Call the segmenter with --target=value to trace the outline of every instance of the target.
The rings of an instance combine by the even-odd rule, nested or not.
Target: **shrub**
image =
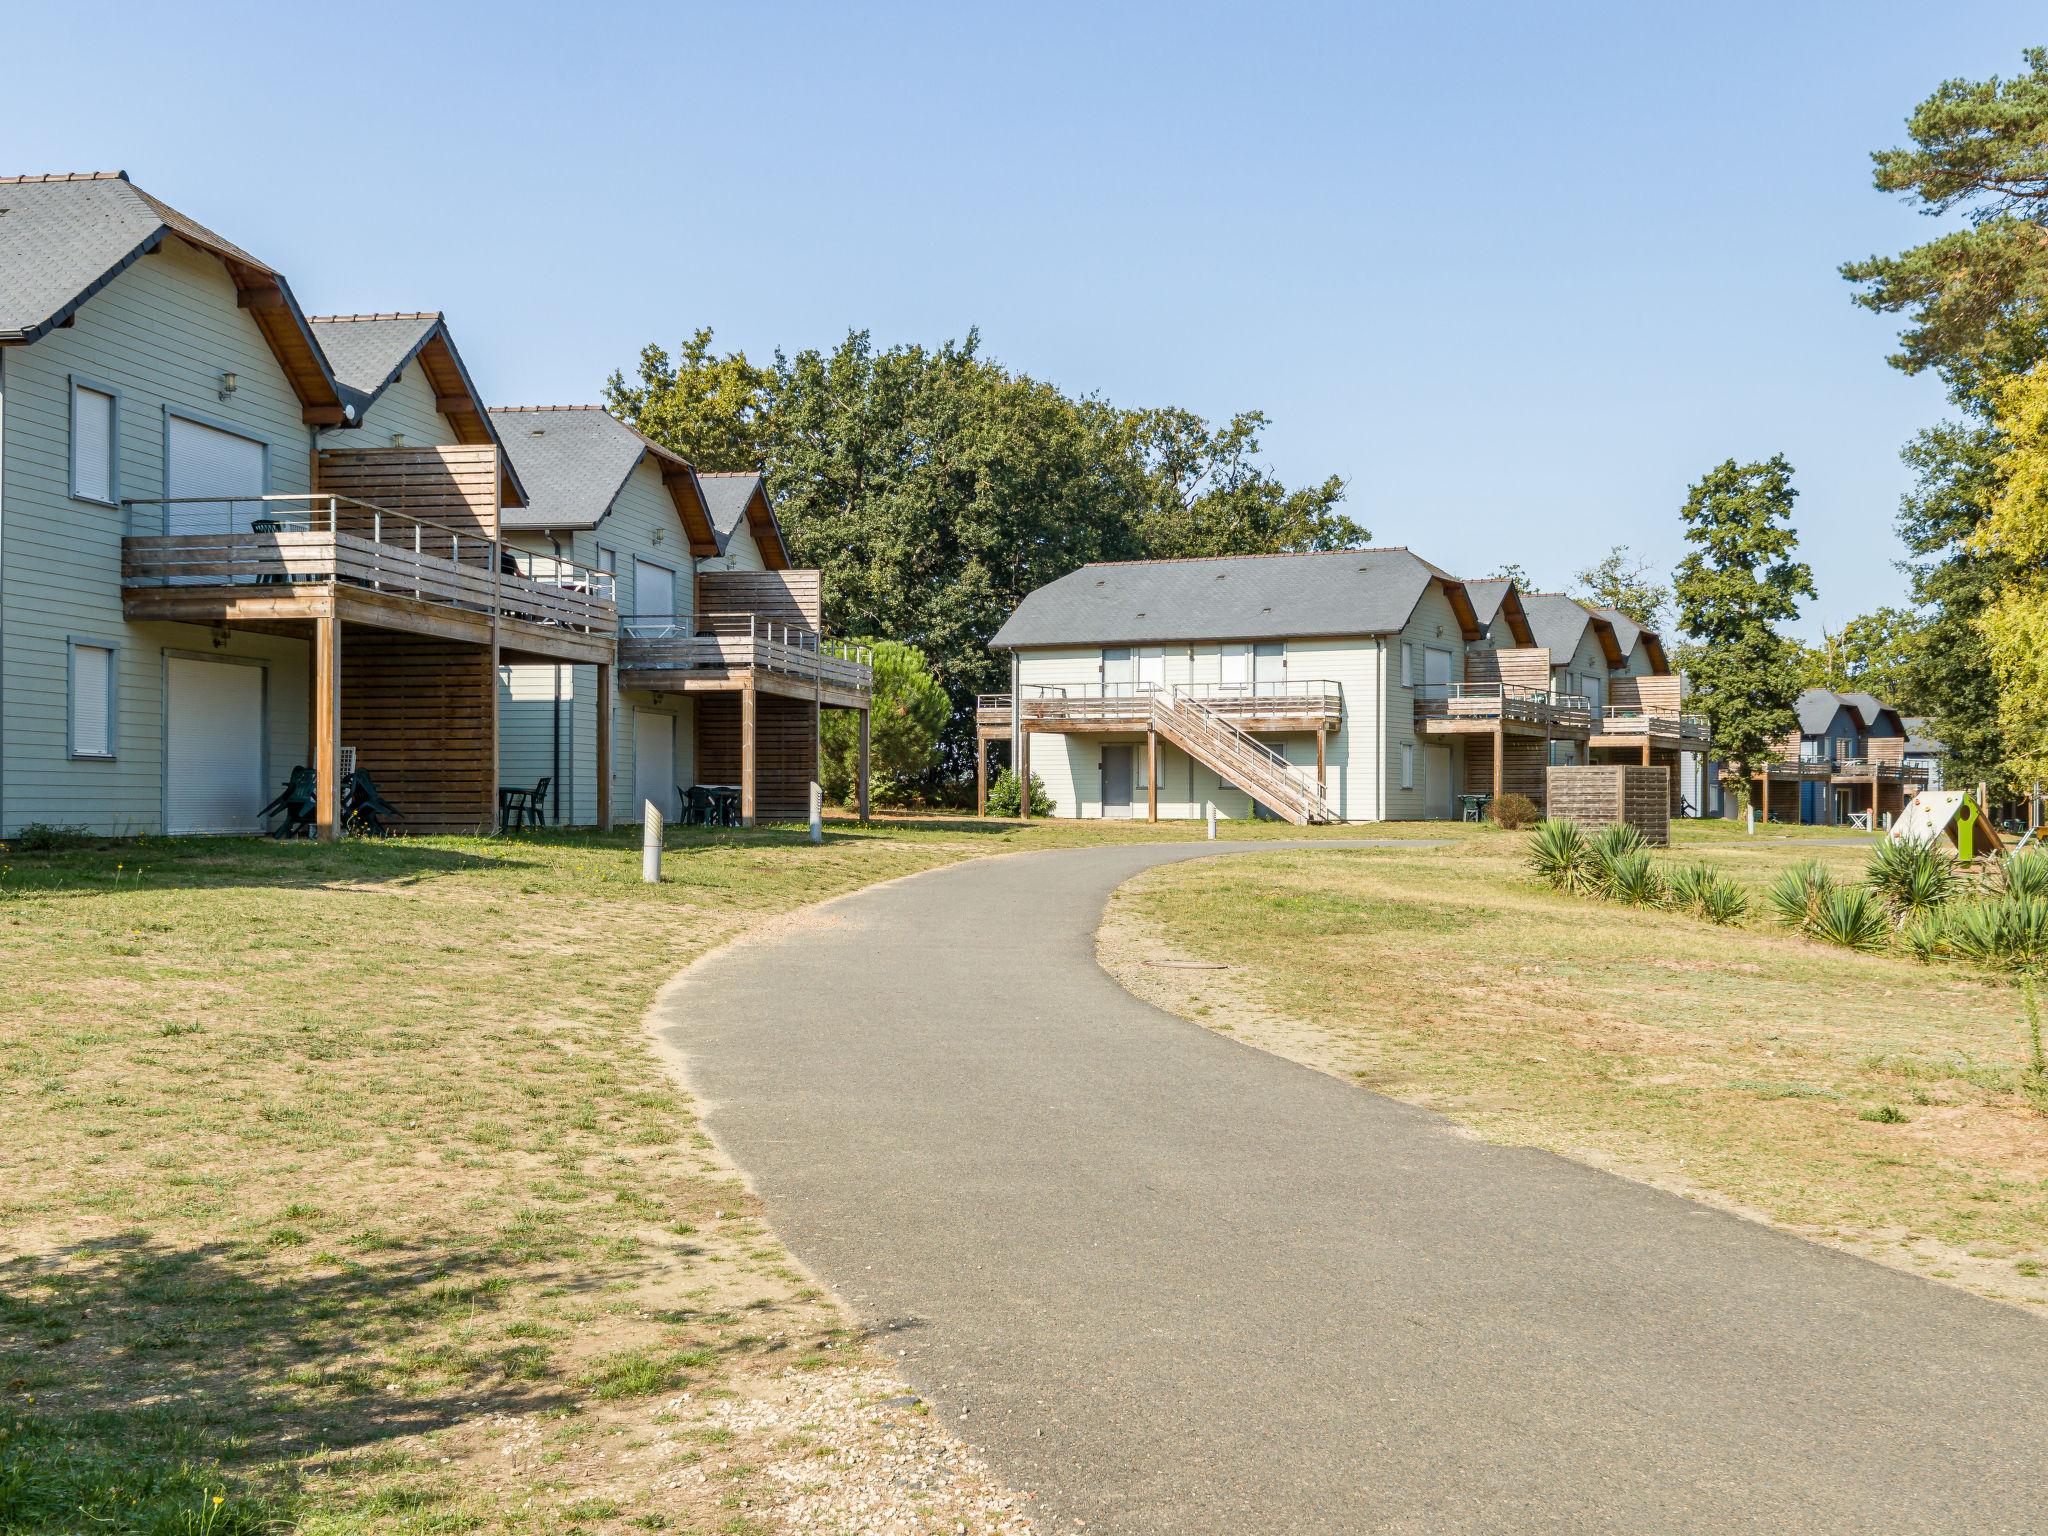
[[[1932,840],[1886,840],[1878,844],[1871,854],[1866,877],[1869,884],[1896,914],[1925,913],[1945,905],[1957,894],[1959,878],[1955,863],[1944,847]]]
[[[1588,842],[1588,858],[1591,874],[1591,888],[1605,894],[1610,892],[1617,862],[1637,852],[1646,852],[1646,841],[1637,829],[1627,824],[1617,823],[1600,828]]]
[[[1748,897],[1740,884],[1708,863],[1698,862],[1679,867],[1670,877],[1668,891],[1671,904],[1719,925],[1727,925],[1737,921],[1748,909]]]
[[[1861,886],[1831,886],[1819,895],[1804,926],[1806,931],[1817,939],[1861,952],[1870,952],[1884,948],[1890,936],[1891,926],[1884,908],[1872,892]]]
[[[1612,859],[1607,868],[1606,894],[1614,900],[1630,906],[1660,905],[1666,897],[1665,884],[1648,848],[1637,848]]]
[[[1789,926],[1806,927],[1821,900],[1834,889],[1833,879],[1817,860],[1809,860],[1782,872],[1768,889],[1768,900],[1779,920]]]
[[[1551,817],[1538,823],[1531,840],[1528,861],[1533,871],[1553,888],[1579,893],[1589,890],[1592,875],[1587,841],[1575,822]]]
[[[1014,769],[1003,769],[990,787],[987,798],[987,810],[989,815],[1012,817],[1021,815],[1017,777]],[[1054,814],[1054,805],[1039,775],[1030,774],[1031,815],[1048,817]]]
[[[1500,827],[1510,830],[1518,830],[1536,823],[1540,816],[1540,810],[1531,798],[1517,793],[1505,793],[1490,803],[1489,816]]]
[[[2017,897],[2048,899],[2048,851],[2034,849],[2008,857],[2002,864],[2002,883],[2007,894]]]
[[[14,839],[15,850],[24,853],[55,853],[81,848],[94,841],[94,834],[86,826],[61,826],[37,822],[25,824]]]
[[[1947,912],[1944,935],[1947,952],[1982,964],[2029,969],[2048,964],[2048,897],[2005,896],[1954,907]]]
[[[1907,1123],[1908,1117],[1896,1106],[1888,1103],[1880,1105],[1868,1107],[1859,1112],[1858,1120],[1883,1124],[1900,1124]]]

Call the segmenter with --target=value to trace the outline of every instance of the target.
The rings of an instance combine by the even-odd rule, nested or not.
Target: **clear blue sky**
[[[2048,28],[2039,4],[1478,4],[1463,6],[958,5],[444,6],[94,6],[15,0],[0,36],[11,65],[0,101],[0,161],[18,171],[114,168],[283,269],[310,310],[444,309],[479,385],[501,403],[590,401],[610,369],[703,323],[753,354],[831,342],[856,325],[884,341],[945,339],[979,325],[989,352],[1013,367],[1121,402],[1269,412],[1268,456],[1293,481],[1343,474],[1352,511],[1376,536],[1473,575],[1514,559],[1550,586],[1618,541],[1672,562],[1684,487],[1712,462],[1785,452],[1798,469],[1800,530],[1822,591],[1802,630],[1902,597],[1892,513],[1906,480],[1896,449],[1942,409],[1938,387],[1887,368],[1892,326],[1851,306],[1837,263],[1927,238],[1937,226],[1869,189],[1867,152],[1901,140],[1904,114],[1943,77],[2008,72]]]

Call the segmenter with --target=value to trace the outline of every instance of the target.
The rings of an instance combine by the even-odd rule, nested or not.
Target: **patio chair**
[[[544,824],[547,795],[552,782],[551,776],[543,776],[534,788],[501,787],[499,793],[499,817],[501,829],[508,831]]]
[[[302,765],[293,767],[283,791],[258,814],[266,822],[272,815],[281,815],[284,819],[270,834],[280,840],[294,835],[312,837],[317,816],[316,781],[314,770]]]
[[[341,807],[343,829],[357,835],[383,837],[390,835],[385,819],[403,819],[403,813],[389,803],[366,772],[359,769],[341,780]]]
[[[707,826],[714,824],[716,810],[715,795],[703,785],[694,785],[685,790],[678,786],[682,815],[681,819],[684,825]]]
[[[251,523],[251,532],[259,534],[276,534],[283,531],[283,525],[279,520],[270,518],[258,518]],[[289,578],[280,572],[262,572],[255,577],[255,584],[285,584]]]

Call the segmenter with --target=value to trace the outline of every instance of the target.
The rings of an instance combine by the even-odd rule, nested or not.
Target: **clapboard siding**
[[[404,813],[402,829],[413,832],[488,832],[495,818],[490,717],[497,682],[485,648],[350,625],[344,636],[341,657],[340,742],[355,748],[357,769],[368,772],[388,800]]]
[[[436,408],[437,393],[417,357],[407,364],[398,380],[386,388],[364,414],[361,424],[353,428],[325,428],[320,434],[320,446],[324,449],[362,449],[391,446],[394,434],[403,437],[407,446],[458,444],[462,439],[448,419]]]
[[[126,623],[122,610],[119,562],[124,513],[69,497],[69,377],[76,372],[119,390],[119,495],[144,498],[163,495],[165,405],[267,443],[271,491],[301,494],[309,488],[312,438],[294,394],[221,263],[172,237],[153,255],[137,261],[79,310],[73,326],[4,353],[5,406],[0,418],[0,636],[0,836],[37,820],[137,833],[162,825],[163,657],[168,650],[264,659],[271,764],[289,766],[305,757],[307,645],[298,640],[235,634],[220,647],[205,626]],[[119,645],[119,714],[115,762],[72,762],[67,753],[66,636],[103,638]],[[222,373],[236,373],[238,388],[229,400],[218,399]]]

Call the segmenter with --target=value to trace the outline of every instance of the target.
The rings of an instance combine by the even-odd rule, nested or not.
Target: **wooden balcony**
[[[1597,747],[1629,747],[1647,744],[1652,747],[1701,752],[1711,747],[1711,730],[1705,717],[1697,714],[1677,714],[1626,707],[1608,707],[1599,712],[1591,737],[1591,745]]]
[[[126,502],[130,531],[122,542],[125,617],[275,629],[325,617],[482,646],[495,644],[504,659],[552,662],[610,662],[618,633],[613,575],[512,548],[498,539],[340,495],[314,494],[221,499],[136,499]]]
[[[760,691],[819,702],[828,707],[867,709],[872,695],[872,651],[828,640],[812,630],[749,612],[682,616],[629,616],[622,621],[619,657],[621,688],[668,692],[726,692],[750,683]]]
[[[1330,680],[1293,679],[1255,684],[1181,683],[1168,689],[1149,683],[1026,685],[1024,712],[1033,729],[1108,732],[1147,729],[1154,694],[1168,693],[1194,701],[1246,733],[1336,732],[1343,724],[1342,686]],[[1011,694],[978,695],[976,713],[977,731],[990,739],[1007,739],[1011,730]]]
[[[1584,740],[1592,735],[1595,715],[1587,698],[1490,682],[1422,684],[1413,688],[1416,731],[1430,736],[1503,734]]]

